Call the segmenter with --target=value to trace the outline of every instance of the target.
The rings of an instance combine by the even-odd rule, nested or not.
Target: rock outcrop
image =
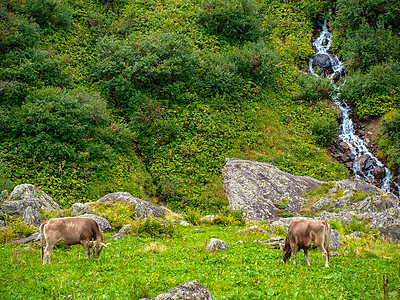
[[[141,217],[145,219],[150,216],[153,218],[157,218],[162,217],[165,213],[165,211],[157,206],[152,204],[148,202],[132,196],[132,195],[126,192],[118,192],[112,193],[107,195],[96,201],[97,202],[102,203],[110,201],[130,203],[130,204],[134,205],[135,217]]]
[[[243,209],[245,219],[256,221],[269,221],[274,219],[275,213],[279,210],[274,204],[278,203],[284,198],[288,200],[287,209],[294,214],[298,214],[305,199],[302,195],[311,189],[320,187],[322,182],[310,177],[304,176],[296,176],[282,171],[271,164],[267,163],[231,158],[227,158],[226,163],[222,172],[224,180],[224,190],[230,205],[234,209]]]
[[[29,206],[35,210],[60,210],[60,206],[47,194],[43,191],[38,189],[32,184],[23,184],[15,187],[12,192],[6,200],[0,204],[0,209],[4,212],[10,215],[23,215],[25,211]]]
[[[211,239],[210,243],[206,247],[209,252],[224,251],[230,250],[227,244],[227,243],[219,239],[211,238]]]
[[[98,224],[101,231],[105,232],[109,232],[112,231],[112,227],[110,223],[106,218],[93,214],[84,214],[79,216],[80,217],[85,217],[94,219]]]
[[[210,292],[210,291],[200,284],[195,281],[192,281],[182,284],[171,290],[154,298],[150,298],[152,300],[215,300]],[[139,300],[151,300],[149,298],[143,298]]]

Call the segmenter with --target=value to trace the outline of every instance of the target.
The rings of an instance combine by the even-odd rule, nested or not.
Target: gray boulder
[[[230,250],[227,244],[227,243],[219,239],[211,238],[211,239],[210,243],[206,247],[209,252],[224,251]]]
[[[153,218],[157,218],[162,217],[165,213],[165,211],[157,206],[152,204],[148,202],[132,196],[132,195],[126,192],[118,192],[112,193],[107,195],[96,201],[96,202],[103,203],[110,201],[130,203],[130,204],[134,205],[135,217],[139,217],[146,218],[150,216]]]
[[[38,189],[32,184],[23,184],[15,187],[9,197],[3,202],[0,205],[1,210],[10,215],[23,215],[25,211],[28,206],[36,210],[61,210],[60,206],[47,194],[43,191]]]
[[[186,227],[194,226],[194,225],[186,221],[183,220],[179,222],[180,225]]]
[[[200,284],[195,281],[192,281],[182,284],[167,292],[156,297],[151,299],[152,300],[214,300],[213,296],[211,295],[210,291]],[[150,300],[148,298],[143,298],[139,300]]]
[[[312,65],[315,66],[325,69],[328,69],[332,67],[331,60],[328,54],[314,54],[312,57]]]
[[[333,229],[331,229],[330,239],[329,246],[330,249],[336,250],[340,248],[341,248],[342,244],[342,238],[339,232]]]
[[[39,227],[44,220],[41,214],[35,209],[34,209],[30,206],[28,206],[25,210],[25,211],[22,218],[23,222],[28,226],[30,226]]]
[[[42,241],[41,240],[40,233],[38,232],[36,232],[31,235],[27,237],[20,237],[13,240],[9,241],[9,243],[22,244],[34,243]]]
[[[123,238],[125,234],[129,234],[131,231],[131,224],[126,224],[128,225],[125,225],[121,228],[117,234],[111,237],[112,239],[117,240],[121,239]]]
[[[112,227],[110,223],[106,218],[93,214],[84,214],[79,216],[80,217],[85,217],[94,219],[98,224],[100,228],[100,230],[104,232],[108,232],[112,231]]]
[[[371,229],[376,229],[380,232],[380,236],[392,242],[400,243],[400,207],[390,208],[384,211],[380,212],[367,212],[361,213],[353,211],[343,211],[336,213],[332,213],[324,211],[321,214],[319,218],[324,219],[328,221],[335,220],[342,220],[345,224],[349,225],[352,221],[353,218],[359,222],[365,221]]]
[[[200,220],[201,223],[211,223],[214,219],[218,217],[217,215],[207,215],[202,218]]]
[[[318,201],[313,204],[312,209],[317,212],[326,209],[331,205],[334,203],[336,203],[335,201],[329,198],[321,197]]]
[[[279,227],[283,228],[286,231],[288,231],[289,226],[292,221],[303,220],[314,220],[313,218],[305,217],[290,217],[288,218],[282,218],[276,221],[272,222],[270,226],[271,230],[274,230]]]
[[[305,199],[302,195],[306,192],[313,188],[319,188],[323,183],[311,177],[303,176],[297,176],[281,171],[273,165],[268,163],[246,160],[231,158],[227,158],[226,163],[222,171],[224,182],[224,187],[225,193],[230,205],[234,209],[240,209],[244,211],[244,217],[249,220],[260,221],[269,221],[273,219],[278,209],[274,204],[280,202],[283,198],[288,199],[287,209],[294,214],[299,214],[300,210]]]
[[[73,216],[77,216],[89,213],[91,212],[91,209],[89,205],[81,203],[74,203],[71,208],[71,213]]]

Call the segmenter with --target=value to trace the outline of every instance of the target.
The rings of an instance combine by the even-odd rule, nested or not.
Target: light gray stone
[[[260,221],[269,221],[273,219],[278,209],[274,204],[279,202],[284,198],[288,199],[287,209],[294,214],[298,214],[305,199],[302,195],[309,190],[313,188],[320,188],[321,182],[313,178],[305,176],[295,176],[280,170],[271,164],[267,163],[254,161],[231,158],[227,158],[226,163],[222,171],[224,182],[224,187],[225,193],[230,205],[234,209],[240,209],[244,211],[244,218],[249,220]]]
[[[330,239],[329,246],[330,249],[336,250],[340,248],[341,248],[342,244],[342,238],[339,232],[333,229],[331,229]]]
[[[128,225],[125,225],[121,228],[117,234],[111,237],[112,239],[117,240],[121,239],[123,238],[125,234],[129,234],[131,231],[131,224],[126,224]]]
[[[183,221],[183,220],[179,222],[180,225],[186,227],[194,226],[194,225],[186,221]]]
[[[74,203],[71,208],[71,214],[74,216],[78,216],[89,213],[91,212],[91,208],[89,205],[81,203]]]
[[[313,204],[312,209],[315,211],[321,211],[328,208],[332,203],[334,203],[332,199],[323,197],[318,200],[318,201]]]
[[[209,252],[224,251],[230,250],[227,244],[227,243],[219,239],[211,238],[211,239],[210,243],[206,247]]]
[[[202,218],[200,220],[201,223],[211,223],[214,219],[218,217],[217,215],[207,215]]]
[[[47,194],[43,191],[38,189],[32,184],[23,184],[15,187],[14,189],[8,198],[0,204],[1,210],[10,215],[23,215],[27,207],[29,206],[36,210],[48,210],[60,210],[60,206]]]
[[[9,243],[22,244],[34,243],[39,242],[41,241],[40,234],[39,232],[36,232],[31,235],[27,237],[20,237],[13,240],[9,241]]]
[[[161,217],[165,214],[164,210],[153,204],[135,197],[130,194],[126,192],[117,192],[115,193],[111,193],[107,195],[96,201],[97,202],[102,203],[111,201],[120,202],[130,203],[130,204],[134,205],[135,217],[139,218],[140,217],[145,219],[150,216],[153,218],[157,218]]]
[[[98,224],[100,228],[100,230],[104,232],[108,232],[112,231],[112,227],[110,223],[106,218],[93,214],[84,214],[79,216],[80,217],[85,217],[94,219]]]
[[[30,206],[28,206],[25,210],[25,211],[22,218],[23,222],[28,226],[30,226],[39,227],[44,220],[41,214],[35,209],[34,209]]]
[[[186,283],[182,284],[167,292],[156,297],[150,300],[215,300],[210,292],[210,291],[200,284],[195,281],[191,281]],[[148,300],[150,299],[143,298],[140,300]]]
[[[270,226],[271,230],[274,230],[279,227],[282,228],[286,231],[288,231],[289,226],[292,221],[303,220],[314,220],[313,218],[305,217],[291,217],[289,218],[282,218],[276,221],[272,222]]]

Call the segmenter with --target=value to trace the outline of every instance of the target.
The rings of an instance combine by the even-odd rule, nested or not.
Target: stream
[[[343,115],[339,129],[339,138],[348,145],[349,149],[355,158],[354,159],[352,167],[356,178],[361,178],[374,185],[379,180],[381,189],[386,192],[391,192],[390,188],[392,175],[389,169],[384,166],[369,150],[366,143],[360,137],[355,134],[353,123],[350,118],[351,110],[345,101],[340,100],[341,85],[336,84],[342,76],[344,70],[344,66],[334,54],[328,52],[332,43],[332,37],[325,20],[323,24],[319,24],[322,29],[318,36],[313,43],[316,50],[316,54],[311,59],[309,63],[309,72],[315,76],[324,76],[330,79],[334,86],[334,91],[332,94],[332,100],[338,107]],[[332,72],[326,73],[319,75],[315,69],[314,59],[319,59],[325,65],[332,69]],[[382,179],[375,178],[374,171],[377,167],[384,170],[384,174]],[[345,76],[343,76],[342,86],[345,83]]]

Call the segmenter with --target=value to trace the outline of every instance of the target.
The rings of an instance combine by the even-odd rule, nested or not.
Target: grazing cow
[[[304,249],[304,255],[308,265],[310,265],[308,255],[308,249],[317,247],[323,256],[325,263],[325,267],[329,267],[328,263],[330,254],[329,251],[329,244],[331,228],[329,224],[324,220],[298,220],[291,223],[289,227],[288,232],[282,251],[283,258],[281,262],[286,262],[290,257],[293,251],[293,263],[296,264],[296,252],[300,249]]]
[[[107,247],[111,244],[104,244],[102,235],[99,227],[96,221],[90,218],[76,217],[69,217],[67,218],[58,218],[49,220],[42,223],[40,227],[40,230],[42,242],[41,253],[43,264],[50,263],[50,255],[56,243],[61,241],[68,245],[73,245],[81,243],[84,247],[87,258],[90,259],[90,251],[92,247],[92,256],[97,259],[102,251],[102,247]],[[47,246],[43,249],[43,237]]]

